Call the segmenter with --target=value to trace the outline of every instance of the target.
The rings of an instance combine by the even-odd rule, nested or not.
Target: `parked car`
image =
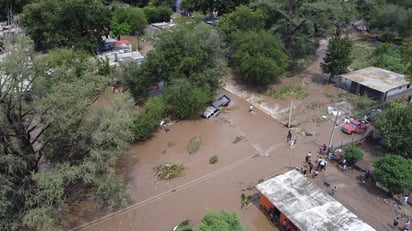
[[[341,131],[347,134],[353,134],[353,133],[357,134],[361,134],[365,132],[367,130],[368,126],[368,122],[363,120],[350,119],[349,123],[345,123],[341,128]]]
[[[208,106],[205,111],[202,115],[203,118],[208,119],[209,119],[219,114],[220,112],[220,110],[219,109],[212,106]]]
[[[222,95],[221,97],[214,101],[211,105],[216,108],[223,107],[221,106],[225,107],[228,106],[231,101],[230,98],[225,95]]]
[[[207,107],[205,111],[202,115],[203,118],[209,119],[219,114],[220,112],[220,107],[224,107],[228,106],[231,101],[229,97],[225,95],[223,95],[220,97],[211,104],[211,105]]]

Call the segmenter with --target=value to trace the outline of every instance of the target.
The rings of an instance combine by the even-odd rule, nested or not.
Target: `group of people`
[[[315,177],[319,175],[319,172],[325,170],[328,163],[327,159],[323,158],[322,158],[318,155],[315,163],[316,164],[312,163],[312,154],[310,151],[305,157],[304,167],[297,168],[304,176],[311,175],[309,176]]]
[[[297,144],[298,138],[297,134],[296,136],[293,136],[290,130],[289,129],[287,136],[286,142],[289,143],[290,146],[292,146],[296,144]]]
[[[410,227],[410,219],[408,219],[406,223],[402,226],[402,231],[408,231]],[[396,227],[399,225],[399,217],[398,217],[394,219],[393,225]]]

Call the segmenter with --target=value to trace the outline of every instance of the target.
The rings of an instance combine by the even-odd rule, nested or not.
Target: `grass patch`
[[[315,110],[320,108],[324,106],[324,104],[318,101],[313,101],[315,102],[311,102],[309,105],[305,106],[309,109]]]
[[[177,144],[171,141],[170,140],[167,144],[167,147],[170,148],[176,145]]]
[[[219,156],[216,155],[212,156],[209,160],[209,164],[214,164],[218,161],[218,157]]]
[[[186,167],[182,164],[167,163],[163,163],[156,166],[154,168],[156,178],[162,180],[168,180],[182,175],[185,168]]]
[[[244,137],[242,136],[239,136],[235,137],[235,138],[232,142],[232,144],[235,144],[241,141]]]
[[[287,77],[292,77],[296,75],[305,70],[317,60],[317,56],[313,55],[312,56],[308,56],[302,59],[297,59],[292,61],[289,65],[287,72]]]
[[[374,100],[373,100],[367,96],[366,95],[360,96],[352,94],[351,94],[347,96],[347,99],[352,106],[353,106],[355,111],[360,112],[362,112],[374,106],[379,104],[379,102]]]
[[[360,42],[355,42],[352,49],[351,56],[353,60],[349,68],[355,70],[362,69],[367,67],[372,66],[373,60],[372,55],[375,48],[370,45],[370,44],[364,42],[358,43]]]
[[[303,99],[309,95],[306,91],[303,90],[301,86],[298,85],[300,84],[295,83],[294,84],[290,84],[285,86],[278,90],[270,89],[266,90],[264,93],[265,96],[269,96],[274,98],[277,99],[283,99],[289,97],[291,97],[295,99]]]
[[[199,149],[201,145],[201,138],[197,136],[195,137],[193,137],[190,141],[186,148],[186,149],[189,154],[193,154],[197,152]]]

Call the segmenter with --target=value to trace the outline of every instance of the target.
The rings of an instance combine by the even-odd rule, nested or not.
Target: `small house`
[[[412,95],[412,90],[410,87],[410,82],[406,79],[405,75],[400,74],[387,70],[381,68],[373,67],[366,68],[355,71],[345,74],[341,75],[337,82],[338,86],[343,88],[347,90],[352,93],[360,95],[366,95],[374,100],[383,102],[387,102],[392,101],[398,98],[405,97]]]
[[[332,197],[323,191],[297,170],[292,170],[281,175],[276,176],[255,186],[260,193],[260,206],[273,220],[285,226],[285,230],[296,231],[355,231],[372,231],[376,230],[360,219],[353,213],[346,208]]]

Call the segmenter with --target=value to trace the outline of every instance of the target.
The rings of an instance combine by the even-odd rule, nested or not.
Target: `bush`
[[[364,154],[362,150],[360,148],[353,146],[349,146],[351,147],[346,148],[345,153],[345,158],[348,162],[349,165],[353,165],[360,160],[361,160],[364,158]]]
[[[186,148],[188,153],[191,154],[192,154],[198,151],[200,147],[201,143],[201,141],[200,137],[196,137],[198,136],[194,137],[190,140],[190,141]]]
[[[155,174],[158,179],[165,180],[171,179],[182,175],[183,171],[185,168],[183,164],[163,163],[164,164],[160,164],[154,167]]]
[[[144,10],[146,17],[149,22],[149,23],[164,22],[169,22],[172,12],[168,7],[146,7],[148,8],[144,8]]]
[[[154,129],[156,125],[156,121],[148,114],[142,114],[138,115],[134,123],[134,132],[137,140],[143,141],[152,136],[153,132]]]
[[[147,114],[156,121],[160,120],[163,115],[166,111],[167,108],[165,103],[164,102],[162,97],[157,96],[155,97],[150,97],[145,103],[144,109],[144,113]]]
[[[218,156],[215,155],[213,156],[209,159],[209,164],[215,164],[218,160]]]

